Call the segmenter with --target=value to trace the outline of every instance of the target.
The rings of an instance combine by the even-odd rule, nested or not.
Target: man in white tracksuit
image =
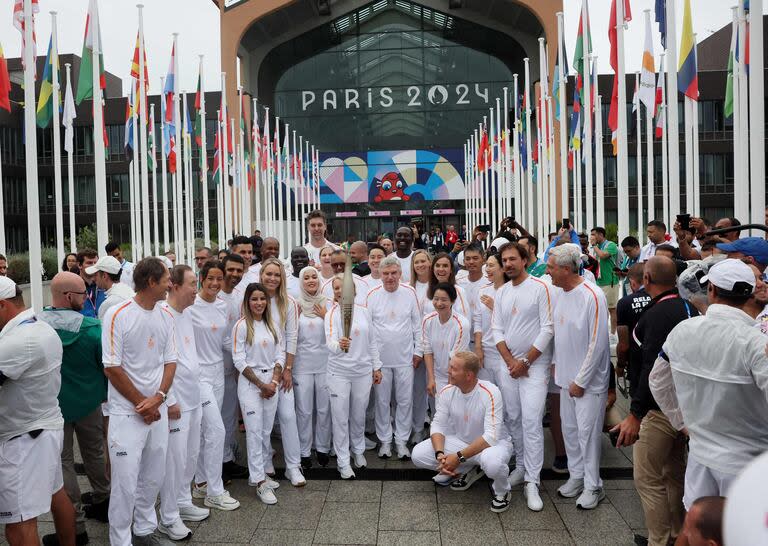
[[[576,245],[568,243],[554,248],[549,253],[547,271],[555,287],[553,310],[554,331],[553,360],[555,368],[555,382],[561,388],[560,400],[561,422],[568,460],[569,480],[558,489],[558,494],[566,498],[578,497],[576,504],[580,509],[594,509],[605,496],[599,474],[601,451],[601,439],[609,379],[610,351],[608,335],[608,311],[605,295],[596,286],[580,277],[581,249]]]
[[[553,331],[550,287],[543,281],[526,273],[527,248],[516,243],[507,243],[501,247],[500,252],[503,268],[510,280],[496,294],[492,323],[497,348],[511,375],[511,381],[502,383],[502,390],[516,457],[516,466],[510,477],[510,483],[513,487],[526,481],[524,493],[529,508],[534,511],[543,510],[543,504],[538,491],[544,454],[544,445],[542,423],[550,370]]]
[[[411,286],[399,283],[402,273],[399,259],[394,255],[383,259],[380,265],[382,284],[369,292],[366,305],[370,314],[379,344],[379,352],[382,363],[382,382],[375,387],[376,394],[375,411],[376,432],[381,445],[378,455],[383,458],[390,458],[393,434],[391,409],[392,390],[396,401],[394,438],[398,458],[402,460],[411,457],[406,444],[411,434],[412,420],[414,369],[422,360],[421,313],[415,290]]]
[[[102,357],[108,382],[108,403],[110,411],[108,442],[111,466],[111,493],[109,510],[110,542],[113,546],[126,546],[152,543],[151,536],[157,526],[155,502],[164,478],[169,433],[166,400],[175,373],[176,359],[173,317],[156,304],[166,297],[170,273],[160,260],[149,257],[139,262],[134,269],[135,297],[109,310],[104,319],[102,334]],[[130,530],[133,521],[133,538]]]
[[[414,446],[411,459],[416,467],[436,470],[440,473],[433,478],[438,484],[447,484],[478,464],[491,480],[494,494],[491,505],[492,512],[502,512],[508,509],[510,500],[509,470],[507,463],[511,455],[512,446],[503,423],[503,404],[500,392],[494,384],[477,378],[481,362],[473,352],[457,352],[451,359],[449,367],[450,384],[443,388],[437,400],[437,410],[431,424],[431,437]]]
[[[197,290],[197,281],[194,271],[187,265],[179,265],[174,267],[170,274],[171,286],[167,301],[159,305],[173,317],[175,332],[175,343],[177,351],[177,366],[172,389],[168,399],[169,435],[164,480],[161,492],[159,531],[174,540],[185,540],[193,533],[182,521],[202,521],[210,515],[210,509],[193,506],[190,485],[196,468],[200,445],[201,423],[200,371],[192,322],[188,313],[183,311],[194,303]]]

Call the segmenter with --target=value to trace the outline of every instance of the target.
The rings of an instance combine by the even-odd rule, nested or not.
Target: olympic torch
[[[352,270],[353,268],[351,258],[348,253],[346,260],[346,265],[342,284],[341,307],[343,334],[345,338],[350,338],[354,310],[355,294],[355,289]],[[348,349],[344,351],[349,352]]]

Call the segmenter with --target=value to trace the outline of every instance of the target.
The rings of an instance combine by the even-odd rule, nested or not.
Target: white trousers
[[[495,494],[499,496],[503,495],[510,490],[509,481],[509,468],[508,464],[512,451],[511,443],[507,440],[502,440],[494,446],[489,447],[473,457],[467,459],[466,463],[460,464],[458,468],[458,473],[464,473],[478,464],[488,477],[493,481],[492,486]],[[438,466],[431,438],[427,438],[413,448],[411,458],[413,463],[416,467],[437,470]],[[443,451],[447,454],[454,454],[458,451],[466,448],[469,444],[454,436],[445,436],[445,441]]]
[[[137,414],[129,415],[110,415],[108,434],[108,442],[111,467],[111,491],[108,515],[110,544],[114,546],[132,546],[131,524],[133,520],[133,533],[140,537],[151,534],[157,528],[157,519],[155,509],[155,502],[164,480],[169,431],[166,407],[162,404],[159,408],[161,419],[149,425],[145,424],[141,416]]]
[[[296,411],[295,396],[293,387],[290,391],[285,391],[279,386],[277,413],[277,417],[279,421],[285,463],[286,469],[299,468],[301,452],[297,422]]]
[[[426,366],[423,360],[418,367],[414,369],[413,390],[412,419],[412,428],[414,432],[422,432],[427,419],[428,397],[426,390],[427,378]]]
[[[375,424],[377,438],[383,443],[391,443],[393,436],[391,401],[394,393],[395,404],[394,417],[394,439],[396,443],[406,444],[409,440],[412,428],[412,422],[414,370],[411,364],[407,366],[381,369],[382,375],[381,383],[374,386],[376,397]]]
[[[168,444],[165,468],[165,477],[160,494],[160,521],[165,525],[170,525],[179,519],[179,507],[187,507],[192,506],[192,500],[190,486],[196,468],[200,445],[202,414],[202,409],[199,407],[182,412],[179,420],[168,419],[169,431]]]
[[[223,462],[235,461],[237,452],[238,406],[237,390],[238,374],[232,363],[232,356],[231,352],[225,350],[223,353],[224,357],[224,390],[223,401],[221,409],[222,420],[225,428],[225,437],[223,458]]]
[[[686,511],[690,510],[691,506],[697,499],[707,496],[721,496],[726,497],[731,486],[738,476],[738,474],[730,474],[719,471],[706,466],[700,463],[689,452],[688,456],[686,469],[683,501]]]
[[[199,454],[194,478],[196,483],[207,483],[207,496],[220,496],[224,491],[223,481],[221,476],[225,437],[225,430],[221,414],[221,410],[224,394],[224,376],[219,366],[201,366],[200,392],[202,413],[202,422]]]
[[[591,393],[586,393],[580,398],[571,397],[567,389],[561,389],[560,399],[561,424],[568,462],[569,477],[584,480],[584,488],[592,490],[602,487],[602,481],[599,474],[601,455],[601,440],[607,392],[597,394]]]
[[[246,431],[246,440],[249,475],[249,483],[254,486],[266,479],[265,469],[267,462],[271,462],[272,453],[270,439],[271,433],[279,403],[279,399],[284,393],[279,390],[271,399],[262,399],[260,389],[243,376],[241,375],[238,381],[238,396]],[[261,382],[268,383],[272,380],[273,370],[269,369],[262,370],[253,369],[257,377]]]
[[[314,430],[314,447],[318,452],[329,453],[331,438],[331,425],[330,402],[326,382],[326,373],[294,375],[293,379],[295,404],[296,408],[296,417],[302,457],[310,457],[313,444],[313,428]]]
[[[506,368],[504,370],[507,380],[502,379],[502,384],[497,384],[501,391],[509,430],[513,442],[516,460],[516,468],[525,468],[525,482],[539,484],[544,455],[544,436],[542,423],[545,407],[550,369],[549,365],[533,364],[528,371],[528,376],[515,379],[510,376]]]
[[[372,379],[372,374],[367,374],[355,377],[346,377],[328,372],[326,380],[330,401],[333,432],[333,445],[336,452],[338,468],[350,466],[350,445],[352,452],[362,454],[365,450],[365,413],[370,394]]]

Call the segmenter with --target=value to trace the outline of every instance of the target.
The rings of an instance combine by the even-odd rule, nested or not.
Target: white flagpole
[[[734,142],[738,149],[734,156],[734,165],[738,164],[738,175],[735,179],[734,195],[741,202],[742,216],[736,215],[737,219],[744,217],[751,219],[750,203],[749,136],[749,129],[750,121],[748,100],[749,88],[748,74],[746,68],[746,28],[747,22],[743,2],[738,2],[737,12],[738,20],[738,45],[740,56],[738,63],[735,63],[738,70],[738,96],[734,87],[734,101],[738,103],[739,120],[738,134],[734,123]],[[739,191],[736,190],[736,183],[738,183]]]
[[[261,145],[261,139],[257,139],[257,133],[260,134],[258,118],[258,103],[256,98],[253,98],[252,103],[252,127],[251,127],[253,142],[254,178],[255,208],[255,221],[256,229],[263,230],[261,204],[262,179],[261,164],[261,155],[264,151],[259,152]]]
[[[547,156],[547,108],[546,104],[548,91],[548,67],[545,40],[542,36],[539,40],[539,67],[540,71],[539,98],[539,115],[537,119],[539,130],[539,177],[537,191],[537,199],[539,206],[539,232],[538,236],[540,241],[544,241],[548,226],[548,183],[549,177]]]
[[[161,150],[161,178],[162,190],[163,212],[163,246],[162,251],[167,253],[170,249],[169,228],[169,209],[168,198],[167,161],[165,150],[165,129],[166,123],[165,116],[161,116],[161,139],[162,143]],[[161,90],[165,90],[165,77],[161,77]],[[160,101],[165,101],[165,94],[161,91]]]
[[[691,111],[692,117],[691,122],[691,126],[692,146],[691,144],[692,160],[693,188],[693,210],[692,214],[697,217],[701,217],[700,208],[699,149],[698,118],[698,101],[692,101],[691,106]],[[694,58],[697,59],[697,34],[694,33],[693,40]],[[696,62],[696,70],[698,71],[698,62]]]
[[[217,208],[217,232],[219,249],[225,249],[227,241],[224,216],[224,204],[223,181],[223,168],[222,159],[223,155],[222,142],[221,109],[217,110],[216,124],[219,147],[219,181],[216,186]]]
[[[739,27],[740,23],[739,10],[738,6],[732,6],[732,40],[730,54],[734,56],[733,61],[733,74],[732,78],[733,94],[733,135],[734,179],[734,215],[737,219],[750,217],[749,204],[749,193],[741,167],[741,156],[742,152],[741,137],[741,105],[740,94],[741,80],[740,75],[741,67],[739,62],[735,57],[736,44],[739,40]]]
[[[591,230],[594,226],[593,176],[592,155],[592,136],[593,132],[592,121],[593,108],[591,86],[592,88],[590,59],[591,51],[591,20],[589,16],[587,0],[583,0],[581,13],[584,26],[585,39],[583,41],[583,54],[582,65],[585,73],[582,74],[584,94],[583,101],[583,116],[584,140],[582,144],[581,151],[585,159],[584,163],[585,169],[584,173],[586,193],[586,229]],[[624,104],[619,99],[619,105]],[[619,83],[624,84],[621,78]],[[624,0],[618,0],[619,4]]]
[[[523,215],[522,192],[521,176],[522,170],[519,145],[520,135],[520,122],[519,95],[518,74],[513,75],[514,101],[513,145],[514,150],[513,154],[514,168],[514,201],[515,219],[519,222],[525,222]]]
[[[487,158],[487,151],[483,150],[484,169],[481,172],[482,179],[481,196],[482,209],[483,211],[481,217],[483,224],[490,224],[490,219],[488,198],[489,194],[488,183],[489,161]],[[487,124],[487,116],[483,116],[483,122],[482,126],[490,145],[490,135],[488,131],[489,128]]]
[[[643,233],[645,230],[645,224],[643,220],[643,180],[642,157],[642,129],[641,106],[642,102],[639,97],[640,81],[640,72],[637,70],[635,74],[636,92],[635,96],[636,118],[635,122],[636,126],[636,153],[637,157],[636,161],[637,181],[637,237],[639,241],[643,242]]]
[[[629,235],[629,203],[628,170],[627,124],[626,99],[626,88],[624,46],[624,0],[618,0],[616,4],[617,38],[616,43],[618,60],[617,65],[618,89],[618,124],[617,183],[618,223],[618,236],[619,242]],[[674,3],[675,0],[671,0],[668,4]]]
[[[57,263],[61,264],[64,259],[64,235],[62,173],[61,158],[61,146],[60,141],[61,137],[59,116],[60,96],[59,67],[57,39],[57,19],[55,11],[51,11],[52,26],[51,35],[51,54],[53,95],[51,99],[53,103],[52,112],[52,124],[54,155],[54,182],[56,230]]]
[[[560,174],[561,214],[562,218],[569,217],[569,179],[567,162],[568,146],[568,125],[567,121],[566,88],[567,79],[564,60],[567,58],[564,43],[564,17],[563,12],[557,12],[558,28],[558,49],[560,62],[558,63],[559,103],[560,119],[559,123],[560,163]],[[598,199],[598,209],[603,203]]]
[[[653,112],[646,107],[646,176],[647,180],[646,184],[647,190],[647,218],[649,221],[656,218],[655,209],[654,180],[654,156],[653,143],[654,139],[653,128]],[[642,228],[638,234],[638,239],[643,242],[644,238],[645,226],[641,226]]]
[[[584,230],[584,217],[582,182],[582,167],[581,158],[582,154],[581,147],[574,149],[574,174],[575,186],[574,191],[575,201],[574,205],[575,213],[575,224],[578,232]]]
[[[240,102],[239,100],[240,123],[238,128],[239,140],[239,151],[240,155],[239,160],[241,175],[241,184],[240,188],[242,217],[241,230],[244,235],[249,236],[252,234],[251,221],[251,191],[249,187],[250,182],[248,177],[249,165],[246,165],[245,150],[245,115],[243,97],[243,88],[239,85]]]
[[[467,227],[470,235],[475,227],[480,224],[479,212],[480,204],[479,200],[480,196],[479,187],[478,156],[477,152],[479,144],[478,135],[478,131],[474,129],[474,134],[470,135],[472,143],[470,152],[472,160],[471,165],[472,169],[471,176],[473,203],[473,212],[471,220],[472,225]]]
[[[667,91],[667,114],[664,134],[667,140],[668,150],[668,168],[665,172],[668,178],[669,192],[669,212],[665,220],[668,229],[670,229],[671,215],[681,213],[680,198],[679,161],[678,94],[678,86],[677,69],[678,63],[676,13],[676,1],[666,1],[666,25],[667,35],[666,39],[668,70]]]
[[[97,225],[97,245],[102,251],[109,239],[107,215],[106,176],[104,138],[103,140],[104,125],[102,105],[102,93],[100,83],[100,59],[101,45],[100,26],[97,1],[93,3],[95,10],[92,14],[93,19],[90,23],[93,27],[92,71],[93,93],[93,119],[94,128],[93,132],[94,144],[94,173]]]
[[[526,56],[524,60],[525,77],[524,86],[525,105],[526,109],[523,114],[526,120],[526,162],[527,166],[526,175],[526,191],[527,217],[527,224],[530,229],[534,229],[535,215],[534,217],[533,188],[533,181],[532,174],[533,168],[531,142],[531,134],[530,83],[530,69],[529,60]]]
[[[764,127],[765,115],[765,108],[764,104],[765,90],[763,76],[764,58],[763,43],[764,39],[763,20],[763,0],[750,0],[750,12],[749,16],[750,30],[749,44],[750,48],[750,65],[754,68],[753,77],[749,79],[749,94],[751,98],[749,144],[751,159],[750,181],[751,223],[764,223],[765,196],[765,131]],[[763,236],[762,232],[758,235]]]
[[[319,151],[313,143],[312,147],[313,153],[313,159],[314,171],[313,176],[315,184],[315,189],[316,207],[320,210],[320,187],[321,179],[320,172],[319,155]]]
[[[242,203],[240,198],[242,183],[242,172],[239,161],[239,150],[236,138],[235,121],[235,117],[230,117],[230,135],[233,151],[232,164],[234,171],[233,181],[234,183],[231,192],[233,199],[232,213],[233,217],[233,229],[235,233],[242,233],[241,212],[242,214]]]
[[[145,52],[143,22],[143,5],[137,3],[139,27],[139,79],[140,129],[140,142],[138,147],[141,176],[141,187],[143,250],[144,256],[151,256],[150,209],[149,190],[147,130],[147,109],[146,104],[147,100],[145,74]]]
[[[222,108],[220,121],[224,124],[222,128],[221,155],[222,166],[221,168],[223,175],[221,180],[224,205],[223,209],[224,213],[224,239],[225,243],[233,234],[233,221],[231,211],[232,205],[229,182],[228,147],[228,142],[229,136],[226,129],[228,116],[226,101],[226,73],[221,72],[221,91],[222,95],[221,102]]]
[[[537,125],[536,129],[537,135],[538,162],[538,179],[535,187],[536,201],[536,236],[540,241],[543,240],[544,224],[544,191],[545,179],[546,179],[544,163],[544,150],[541,125],[543,114],[541,104],[536,106]]]
[[[195,242],[193,220],[193,181],[191,175],[191,137],[187,123],[188,113],[188,99],[187,94],[184,90],[182,93],[183,107],[184,112],[182,122],[184,124],[183,139],[184,190],[185,204],[183,208],[186,227],[185,235],[186,243],[186,253],[188,260],[188,264],[191,264],[193,259]]]
[[[174,208],[176,223],[176,228],[174,235],[178,264],[186,264],[185,250],[186,246],[184,233],[183,180],[183,151],[181,139],[181,124],[185,123],[180,114],[180,95],[179,87],[180,83],[179,62],[178,33],[173,33],[173,40],[174,62],[173,116],[175,120],[175,129],[174,136],[175,140],[176,172],[174,176],[175,188],[175,204]]]
[[[486,165],[488,169],[488,185],[486,198],[489,202],[489,220],[488,222],[491,226],[491,233],[496,234],[498,227],[497,216],[498,218],[497,209],[498,202],[497,193],[497,187],[495,184],[496,178],[496,169],[494,163],[494,154],[493,154],[495,143],[493,142],[499,140],[495,132],[495,118],[494,107],[489,108],[489,142],[490,158]]]
[[[300,178],[301,208],[299,220],[297,245],[303,244],[303,239],[305,231],[303,227],[307,213],[306,186],[305,176],[304,174],[306,162],[305,163],[304,146],[304,138],[300,134],[299,139],[299,155],[301,159],[299,172]]]
[[[275,120],[276,142],[278,147],[275,159],[277,175],[277,225],[276,236],[280,243],[281,255],[285,255],[284,221],[283,218],[283,197],[282,162],[281,157],[282,151],[282,146],[280,140],[280,118],[276,116]]]
[[[547,99],[548,115],[548,125],[547,129],[548,149],[548,155],[547,153],[549,179],[548,186],[549,208],[548,214],[549,222],[548,232],[553,232],[557,230],[556,205],[556,184],[555,165],[554,142],[554,136],[553,97],[549,95]],[[548,238],[548,233],[544,233]]]
[[[209,196],[208,177],[206,116],[205,99],[205,84],[203,67],[204,65],[204,56],[199,54],[200,99],[200,115],[202,120],[200,154],[200,174],[203,211],[204,246],[211,248],[210,225]]]
[[[131,108],[132,139],[133,137],[132,151],[133,157],[131,163],[133,178],[131,184],[132,195],[131,200],[132,236],[132,258],[136,263],[142,258],[140,210],[140,195],[139,191],[140,177],[139,168],[138,121],[137,110],[138,98],[136,95],[133,81],[131,78],[131,87],[132,91],[130,95],[132,101]]]
[[[595,118],[595,138],[596,142],[595,149],[596,171],[595,169],[596,181],[596,200],[597,204],[596,211],[596,221],[598,225],[605,226],[605,216],[604,175],[603,140],[602,123],[602,99],[601,95],[596,95]]]
[[[70,252],[76,252],[76,229],[74,203],[74,187],[73,164],[72,156],[73,150],[73,134],[74,132],[73,121],[76,115],[71,84],[71,63],[65,63],[67,87],[65,101],[65,112],[67,112],[67,108],[71,108],[72,119],[67,120],[65,115],[64,124],[70,124],[65,134],[65,149],[67,150],[68,164],[68,198],[69,218]]]
[[[272,135],[270,134],[269,119],[269,107],[265,107],[265,117],[264,134],[263,138],[266,138],[267,144],[264,153],[267,153],[267,165],[265,185],[265,204],[266,226],[267,228],[265,233],[275,237],[276,232],[274,222],[274,198],[273,193],[274,177],[272,173],[273,167],[273,159],[272,155],[273,145]]]
[[[463,147],[464,169],[464,175],[463,177],[465,193],[464,203],[465,209],[465,216],[464,221],[466,225],[470,225],[469,224],[468,216],[470,208],[469,202],[470,198],[470,190],[468,182],[469,179],[468,174],[468,151],[466,141]]]
[[[286,123],[285,128],[284,148],[286,149],[286,160],[284,177],[285,185],[286,236],[287,243],[283,252],[286,257],[289,256],[293,246],[293,227],[292,223],[293,219],[291,199],[291,182],[293,177],[291,171],[291,154],[290,125]]]
[[[154,104],[150,104],[150,125],[153,135],[151,151],[149,152],[152,158],[152,190],[153,212],[153,229],[154,251],[155,255],[160,255],[160,243],[158,219],[158,205],[157,182],[157,174],[156,163],[157,159],[156,150],[156,142],[157,136],[155,128],[155,123]]]
[[[136,206],[135,183],[135,158],[129,162],[129,198],[130,218],[131,240],[132,257],[135,261],[139,261],[139,254],[137,248],[136,217],[135,210]]]
[[[689,96],[684,96],[684,114],[685,148],[685,177],[686,199],[686,213],[694,215],[693,161],[693,142],[692,109],[693,101]]]
[[[670,225],[670,217],[671,201],[669,161],[669,139],[668,130],[670,125],[667,108],[667,75],[661,69],[659,75],[662,80],[661,116],[663,116],[662,139],[662,204],[663,220],[666,226]],[[665,54],[663,51],[660,56],[660,66],[664,66]],[[679,193],[678,195],[678,206],[679,204]],[[679,148],[679,143],[675,145]]]
[[[495,108],[496,120],[497,162],[496,161],[495,176],[496,183],[495,188],[494,199],[496,203],[494,222],[494,232],[498,232],[499,220],[505,216],[503,211],[504,197],[504,166],[502,140],[503,133],[501,125],[501,111],[500,98],[496,98],[496,110]]]
[[[294,215],[294,222],[293,226],[294,240],[294,246],[301,246],[301,231],[302,219],[299,208],[300,178],[298,157],[299,158],[301,154],[297,154],[297,138],[296,131],[292,130],[292,144],[293,154],[291,157],[293,172],[292,177],[293,181]]]
[[[505,147],[506,151],[505,156],[505,216],[514,216],[512,198],[513,200],[513,177],[511,156],[511,149],[509,119],[510,112],[509,105],[509,87],[504,87],[504,115],[505,137]],[[514,195],[515,199],[518,196]]]

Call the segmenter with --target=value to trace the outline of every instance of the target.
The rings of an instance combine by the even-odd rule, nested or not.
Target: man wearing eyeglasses
[[[133,289],[127,284],[121,281],[121,273],[122,267],[119,261],[113,256],[102,256],[94,265],[85,268],[85,274],[92,277],[97,288],[103,291],[106,297],[98,309],[98,318],[103,319],[108,309],[122,302],[131,298],[135,295]]]
[[[59,272],[51,282],[52,307],[45,307],[38,317],[52,327],[61,340],[63,347],[61,371],[61,386],[58,396],[59,405],[64,418],[64,437],[61,458],[65,491],[76,509],[77,544],[85,544],[87,540],[85,521],[86,515],[106,521],[110,490],[110,483],[106,471],[103,437],[103,420],[101,404],[106,398],[107,384],[101,361],[101,322],[97,319],[80,314],[86,297],[86,287],[81,277],[69,272]],[[81,495],[75,470],[73,444],[76,435],[86,474],[91,485],[93,503],[84,510],[81,501]],[[59,543],[56,535],[45,535],[42,544],[49,546]],[[107,257],[119,266],[116,258]],[[117,281],[117,285],[129,287]]]

